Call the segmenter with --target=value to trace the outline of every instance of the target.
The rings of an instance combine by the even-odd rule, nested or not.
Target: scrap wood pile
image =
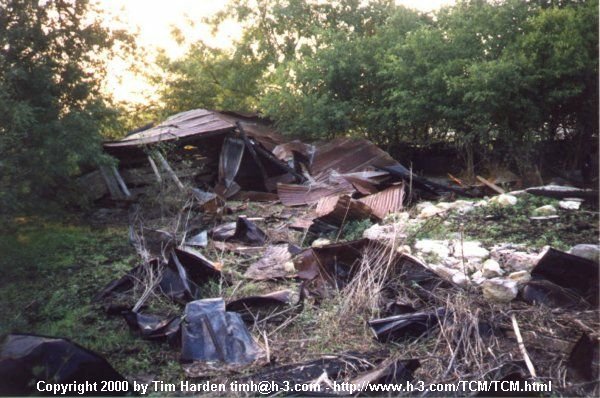
[[[422,202],[408,209],[418,199],[474,195],[472,190],[441,185],[413,174],[384,151],[365,140],[342,139],[316,146],[297,141],[283,143],[274,132],[264,133],[249,118],[195,110],[109,145],[139,168],[144,160],[155,182],[134,187],[121,176],[127,169],[105,170],[101,173],[111,192],[133,197],[133,189],[169,185],[179,192],[178,206],[159,216],[143,205],[131,206],[130,242],[140,256],[138,265],[100,290],[95,299],[110,316],[119,316],[141,338],[165,344],[178,351],[187,378],[237,382],[271,380],[283,386],[287,383],[316,383],[330,395],[332,382],[400,383],[409,380],[431,383],[491,380],[551,382],[553,395],[590,395],[598,393],[598,261],[576,251],[568,253],[552,249],[533,254],[507,245],[484,249],[481,244],[448,237],[446,241],[421,240],[410,245],[410,234],[426,220],[447,212],[464,212],[493,203],[509,207],[515,196],[502,194],[487,201]],[[155,146],[166,141],[194,154],[206,166],[197,149],[209,144],[218,149],[212,178],[179,175]],[[376,223],[353,240],[344,240],[345,233],[363,219]],[[33,359],[24,352],[19,357],[23,367],[46,364],[40,355]],[[2,352],[19,352],[19,338],[8,340]],[[594,196],[593,192],[572,189],[564,198]],[[540,188],[530,194],[557,192],[557,188]]]

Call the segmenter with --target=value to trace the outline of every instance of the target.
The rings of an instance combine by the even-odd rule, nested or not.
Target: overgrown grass
[[[137,259],[128,244],[127,227],[105,227],[100,229],[74,224],[51,223],[32,220],[15,227],[11,233],[0,235],[0,271],[4,277],[0,280],[0,334],[15,333],[29,333],[67,338],[106,357],[116,369],[125,375],[132,378],[150,376],[165,380],[180,380],[181,374],[176,352],[163,345],[143,340],[130,332],[121,316],[109,316],[93,300],[93,296],[111,280],[122,275],[136,264]]]

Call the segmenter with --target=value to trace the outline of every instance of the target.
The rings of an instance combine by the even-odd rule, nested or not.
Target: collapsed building
[[[470,195],[465,189],[446,186],[418,177],[373,143],[363,139],[340,138],[316,145],[295,140],[288,142],[266,121],[257,115],[196,109],[174,115],[159,124],[136,130],[120,140],[104,142],[104,150],[118,160],[118,166],[105,166],[79,178],[93,200],[109,196],[114,200],[134,200],[141,195],[150,194],[155,184],[170,181],[181,189],[186,185],[192,187],[198,198],[207,200],[217,196],[223,199],[268,201],[279,200],[286,206],[316,204],[319,217],[334,213],[328,220],[335,219],[341,205],[351,208],[350,218],[373,217],[380,220],[389,212],[399,210],[406,199],[403,183],[426,195],[435,196],[442,191],[451,191],[463,195]]]

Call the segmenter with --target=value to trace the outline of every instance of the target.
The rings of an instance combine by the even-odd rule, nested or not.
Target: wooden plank
[[[477,175],[476,178],[482,183],[491,189],[500,194],[504,194],[505,192],[505,190],[482,177]]]
[[[162,166],[172,179],[179,188],[179,189],[184,190],[185,188],[177,176],[177,175],[173,170],[167,161],[160,152],[157,151],[153,153],[156,158],[158,159]]]
[[[148,155],[148,160],[154,173],[156,177],[156,179],[159,184],[162,182],[162,178],[156,164],[150,155]]]
[[[105,182],[113,199],[122,199],[123,194],[122,193],[118,186],[118,184],[113,174],[108,172],[105,166],[100,166],[100,171]]]
[[[123,180],[116,167],[112,165],[112,171],[114,176],[117,181],[119,186],[126,197],[130,197],[132,195],[131,194],[128,189],[127,186]]]

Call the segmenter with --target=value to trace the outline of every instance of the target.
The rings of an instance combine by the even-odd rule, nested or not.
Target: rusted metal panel
[[[318,180],[320,175],[334,170],[340,173],[348,173],[366,170],[370,168],[393,166],[399,164],[388,153],[379,148],[371,142],[363,139],[356,140],[345,138],[334,140],[321,146],[317,146],[311,166],[312,175]]]
[[[317,210],[318,220],[327,224],[336,226],[340,226],[347,222],[355,220],[362,220],[370,218],[378,219],[369,206],[357,200],[355,200],[346,195],[336,197],[330,197],[321,199],[317,205]]]
[[[248,118],[241,115],[233,115],[202,109],[196,109],[177,114],[170,117],[156,126],[130,135],[119,141],[107,142],[103,145],[108,148],[129,147],[134,147],[168,141],[181,139],[194,136],[202,136],[207,137],[225,133],[234,129],[236,122],[242,122],[248,135],[254,138],[267,148],[271,150],[284,140],[267,123],[259,121],[256,117]]]
[[[288,162],[294,159],[294,153],[297,153],[303,156],[307,159],[311,159],[315,151],[315,145],[307,144],[298,140],[295,140],[287,143],[277,145],[272,151],[275,156],[279,159],[283,161]]]
[[[283,205],[288,206],[295,206],[312,204],[316,203],[322,198],[344,194],[350,194],[354,192],[354,189],[352,185],[346,182],[345,184],[339,184],[333,185],[322,183],[315,183],[307,185],[281,184],[277,184],[277,192]]]
[[[381,192],[359,199],[359,201],[365,204],[371,208],[374,215],[381,219],[382,219],[387,215],[402,210],[404,197],[404,184],[395,185]]]

